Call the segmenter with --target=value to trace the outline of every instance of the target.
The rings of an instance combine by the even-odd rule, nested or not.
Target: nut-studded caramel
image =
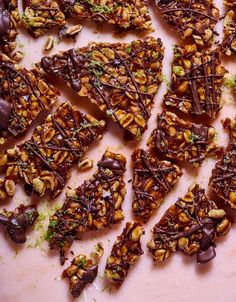
[[[117,237],[117,239],[112,248],[111,253],[107,260],[105,270],[105,276],[108,281],[117,285],[120,286],[124,281],[127,276],[130,269],[134,264],[137,260],[143,253],[141,246],[140,238],[144,233],[144,229],[139,223],[135,222],[127,222],[123,231],[121,235]]]
[[[86,96],[121,127],[126,130],[138,140],[147,127],[147,122],[150,116],[153,100],[159,86],[161,80],[161,76],[163,53],[163,47],[160,39],[156,39],[148,37],[143,40],[134,41],[130,44],[120,43],[113,44],[105,43],[91,43],[86,47],[79,49],[74,49],[60,53],[51,57],[44,57],[41,61],[41,66],[46,72],[59,78],[65,82],[81,96]]]
[[[229,56],[234,54],[235,56],[236,52],[236,1],[231,1],[229,2],[225,1],[225,4],[229,9],[226,14],[224,20],[224,38],[222,44],[222,49],[225,54]]]
[[[157,115],[157,127],[152,133],[146,144],[154,148],[164,156],[168,158],[175,159],[188,162],[195,166],[201,165],[207,155],[218,151],[218,147],[214,141],[216,133],[215,129],[209,126],[197,124],[192,123],[179,118],[173,112],[165,111]]]
[[[0,167],[5,173],[5,179],[0,179],[0,198],[3,199],[7,196],[14,196],[14,184],[21,180],[25,183],[25,189],[28,194],[35,193],[40,196],[44,196],[47,191],[50,192],[52,199],[60,193],[69,177],[74,163],[81,161],[84,154],[87,150],[90,144],[96,140],[101,139],[104,129],[105,123],[103,120],[99,121],[90,115],[84,115],[75,107],[68,102],[58,107],[55,113],[49,115],[44,122],[35,129],[31,138],[20,145],[8,150],[4,153],[0,155]]]
[[[0,129],[0,144],[3,144],[7,139],[18,136],[27,130],[32,122],[36,119],[39,114],[43,111],[49,110],[56,101],[58,92],[49,84],[46,81],[42,74],[36,66],[33,70],[28,70],[25,68],[20,66],[10,59],[5,55],[0,55],[0,76],[2,80],[0,86],[0,110],[1,114]]]
[[[32,36],[35,38],[42,36],[47,30],[54,28],[62,28],[65,24],[65,16],[61,11],[57,2],[50,0],[45,1],[43,0],[23,0],[24,6],[24,12],[21,19],[21,22]]]
[[[220,161],[216,163],[215,167],[212,171],[212,175],[210,179],[210,186],[213,191],[220,197],[228,203],[229,203],[232,208],[236,210],[236,171],[235,167],[236,163],[236,120],[235,118],[231,120],[227,118],[224,123],[224,127],[229,131],[230,136],[228,145]]]
[[[15,50],[16,46],[16,39],[18,34],[17,29],[19,22],[20,16],[19,18],[18,5],[18,0],[9,0],[7,1],[1,1],[0,4],[0,44],[2,47],[3,53],[9,54]]]
[[[171,0],[173,1],[165,0],[156,0],[156,4],[161,14],[169,25],[176,30],[177,30],[182,39],[187,40],[192,40],[200,47],[207,46],[211,44],[213,40],[214,28],[219,18],[219,11],[214,4],[212,0]]]
[[[61,263],[65,261],[64,255],[72,243],[74,238],[78,237],[81,233],[93,230],[100,230],[120,222],[124,219],[124,214],[122,208],[123,200],[126,192],[123,177],[125,170],[126,160],[122,155],[106,151],[98,163],[98,170],[94,175],[75,190],[68,190],[67,194],[67,198],[62,208],[58,210],[51,216],[47,236],[49,243],[51,249],[55,249],[60,251]]]
[[[231,223],[222,209],[218,209],[215,203],[206,197],[205,190],[200,188],[199,185],[193,185],[184,197],[178,199],[176,203],[169,208],[159,222],[154,226],[152,239],[148,244],[148,250],[152,253],[154,262],[161,262],[172,256],[177,251],[182,251],[185,255],[190,256],[197,254],[197,263],[206,263],[213,259],[216,255],[215,250],[215,240],[217,237],[226,235],[230,229]]]
[[[103,247],[101,243],[97,243],[99,244],[95,245],[94,250],[88,258],[86,255],[81,254],[75,257],[68,268],[64,270],[62,274],[62,278],[66,278],[69,279],[70,283],[70,291],[73,297],[75,298],[79,296],[87,285],[92,283],[95,279],[97,277],[98,269],[98,262],[99,260],[102,256],[104,251]]]
[[[178,180],[182,173],[179,167],[170,163],[169,161],[160,161],[157,157],[155,152],[149,152],[142,149],[135,149],[132,155],[133,165],[134,165],[133,170],[133,183],[132,183],[134,194],[134,200],[132,206],[133,212],[136,218],[140,218],[142,222],[147,222],[155,210],[159,208],[163,200],[167,193],[171,190],[173,186]]]
[[[190,113],[196,115],[200,115],[205,114],[213,118],[215,118],[222,106],[221,101],[221,87],[223,82],[223,78],[226,71],[221,64],[220,57],[220,52],[219,48],[211,50],[198,51],[196,44],[191,44],[183,47],[177,46],[174,47],[174,59],[172,65],[172,81],[169,89],[164,98],[164,103],[165,105],[174,107],[185,113]]]
[[[66,15],[80,20],[83,19],[91,19],[95,21],[104,22],[114,25],[116,29],[126,29],[130,28],[132,29],[147,30],[151,30],[151,20],[148,7],[147,0],[128,0],[124,1],[108,0],[84,0],[80,1],[72,0],[60,0],[62,6]]]

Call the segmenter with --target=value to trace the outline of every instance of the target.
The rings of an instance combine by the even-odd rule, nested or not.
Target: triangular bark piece
[[[60,53],[51,57],[44,57],[41,61],[42,68],[49,74],[57,77],[65,82],[81,96],[86,96],[117,123],[121,127],[126,130],[136,138],[139,139],[147,127],[147,123],[150,117],[153,100],[162,79],[162,72],[163,47],[160,39],[148,37],[143,40],[138,40],[127,44],[123,43],[109,44],[111,43],[91,43],[86,47],[78,49],[72,49],[68,51]]]

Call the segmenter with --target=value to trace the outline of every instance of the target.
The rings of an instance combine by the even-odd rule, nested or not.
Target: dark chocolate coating
[[[0,130],[7,130],[8,126],[11,116],[12,108],[11,110],[11,105],[5,100],[0,97]]]
[[[11,28],[11,22],[10,15],[6,10],[2,9],[0,9],[0,38],[5,35],[8,34],[8,33]]]
[[[214,246],[210,246],[206,251],[202,251],[197,254],[197,262],[201,264],[203,264],[207,263],[216,257],[216,254]]]
[[[0,214],[0,224],[4,225],[4,226],[12,240],[13,241],[18,244],[23,244],[26,240],[26,236],[25,234],[27,227],[32,226],[34,222],[39,215],[35,206],[30,206],[26,207],[22,205],[20,207],[15,210],[15,212],[12,212],[10,216],[4,215],[5,214]]]

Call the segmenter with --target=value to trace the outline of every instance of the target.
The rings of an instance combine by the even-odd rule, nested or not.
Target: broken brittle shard
[[[18,5],[18,0],[1,0],[0,3],[0,44],[4,53],[9,54],[15,50],[16,46],[16,39],[18,34],[17,29],[19,22],[20,16],[19,18]]]
[[[110,282],[118,286],[122,284],[127,276],[131,268],[143,253],[140,240],[142,235],[145,233],[143,227],[137,222],[127,222],[124,229],[123,228],[122,234],[117,237],[117,239],[112,248],[110,256],[107,259],[105,270],[105,278]]]
[[[5,172],[5,179],[1,179],[0,184],[0,199],[4,199],[8,196],[12,197],[16,189],[15,187],[17,182],[22,181],[25,183],[25,190],[30,196],[33,192],[42,197],[49,191],[51,198],[55,198],[63,189],[69,177],[73,166],[76,162],[81,161],[84,154],[91,143],[101,138],[105,128],[105,121],[99,121],[92,116],[83,114],[68,102],[59,106],[53,114],[50,114],[42,124],[36,127],[30,139],[0,155],[0,166],[2,171]]]
[[[129,29],[148,30],[152,29],[151,24],[151,19],[148,7],[147,0],[128,0],[124,1],[108,0],[96,1],[98,0],[61,0],[60,2],[63,8],[65,13],[68,17],[72,17],[79,20],[86,19],[91,19],[95,21],[103,22],[114,25],[116,30],[121,29]]]
[[[42,0],[23,0],[24,6],[24,12],[21,19],[22,24],[35,39],[41,36],[50,29],[61,28],[66,24],[64,14],[62,13],[58,4],[56,1],[46,0],[48,1]]]
[[[157,153],[158,153],[165,157],[181,161],[188,162],[194,166],[200,166],[208,155],[215,154],[220,149],[215,142],[216,130],[210,126],[197,124],[181,119],[173,113],[168,111],[164,111],[157,115],[157,128],[153,130],[149,139],[148,140],[147,145],[155,149]]]
[[[210,50],[199,51],[194,43],[191,45],[187,45],[183,47],[177,46],[174,47],[174,59],[172,65],[172,79],[171,84],[164,98],[164,104],[176,108],[181,111],[188,114],[192,114],[196,116],[205,114],[212,118],[216,117],[222,106],[221,101],[221,89],[223,82],[223,78],[226,71],[221,63],[220,56],[220,49],[218,48]]]
[[[134,200],[132,206],[133,212],[136,218],[141,220],[143,222],[147,222],[155,210],[159,208],[163,202],[164,198],[181,176],[182,172],[180,168],[168,161],[161,160],[157,158],[156,152],[148,151],[141,149],[135,149],[132,155],[133,166],[133,181],[132,185],[134,193]]]
[[[229,9],[228,10],[224,18],[224,36],[222,44],[222,51],[228,56],[236,54],[236,1],[232,0],[227,0],[229,1],[224,1],[225,6]]]
[[[174,29],[178,32],[182,39],[193,42],[193,41],[200,47],[209,46],[213,41],[215,31],[214,30],[215,26],[219,19],[219,11],[215,5],[213,0],[155,0],[157,7],[167,23]]]
[[[0,223],[4,226],[12,241],[18,244],[22,244],[25,243],[26,239],[26,230],[31,226],[32,226],[39,215],[36,206],[32,205],[33,206],[25,206],[22,204],[17,208],[13,211],[8,211],[4,210],[0,215]]]
[[[5,55],[0,55],[0,76],[2,80],[0,87],[0,111],[1,115],[0,128],[0,145],[4,143],[10,138],[16,137],[25,132],[41,112],[51,109],[57,99],[58,91],[46,82],[46,80],[43,75],[37,67],[31,70],[28,70],[10,59]]]
[[[101,230],[114,224],[119,223],[124,219],[124,214],[122,208],[123,201],[126,191],[123,179],[126,164],[126,160],[122,155],[106,151],[98,163],[98,170],[94,175],[75,190],[69,190],[67,194],[67,198],[62,208],[58,210],[51,216],[47,236],[49,243],[51,249],[60,250],[61,262],[63,264],[65,260],[64,256],[66,252],[71,245],[74,239],[78,237],[81,233],[94,230]]]
[[[98,262],[102,256],[104,252],[103,246],[100,242],[94,246],[94,250],[89,257],[85,255],[81,254],[75,257],[68,268],[64,270],[62,274],[62,278],[69,279],[70,285],[70,292],[74,298],[79,297],[87,285],[93,283],[97,276],[98,272]]]
[[[215,167],[212,171],[212,173],[209,184],[214,193],[221,198],[226,202],[234,209],[236,209],[236,118],[231,120],[227,118],[224,122],[224,126],[229,132],[230,137],[229,138],[229,142],[227,147],[221,159],[216,163]]]
[[[216,238],[227,234],[231,227],[231,223],[227,217],[225,211],[217,208],[216,204],[205,195],[205,190],[201,189],[199,185],[192,185],[184,197],[178,199],[178,201],[168,209],[161,219],[154,227],[152,231],[153,235],[151,240],[148,244],[148,250],[152,253],[154,262],[156,263],[161,262],[173,255],[176,251],[180,251],[189,256],[197,255],[197,263],[206,263],[212,260],[216,256],[215,247],[215,242]]]
[[[148,37],[143,40],[137,40],[130,43],[117,43],[113,44],[107,43],[90,43],[87,47],[65,51],[51,57],[44,57],[41,61],[41,66],[45,72],[62,80],[81,96],[86,96],[104,112],[109,116],[122,128],[130,133],[134,138],[139,139],[147,127],[147,123],[150,116],[154,97],[161,82],[162,78],[162,70],[163,48],[161,40],[150,37]]]

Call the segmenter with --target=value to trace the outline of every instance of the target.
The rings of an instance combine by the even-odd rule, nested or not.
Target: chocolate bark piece
[[[213,40],[214,28],[216,24],[219,19],[219,11],[214,4],[212,0],[204,1],[206,0],[155,0],[157,7],[167,23],[174,29],[178,32],[182,39],[187,40],[191,40],[196,43],[200,47],[209,46]]]
[[[158,159],[155,152],[151,151],[146,151],[142,149],[135,149],[132,155],[133,166],[133,181],[132,185],[134,193],[134,200],[132,206],[133,212],[136,218],[141,219],[142,222],[147,222],[155,210],[159,208],[168,192],[172,189],[173,185],[178,181],[182,174],[181,169],[177,166],[168,161],[162,161]]]
[[[8,150],[0,156],[0,166],[5,172],[5,179],[0,181],[0,199],[4,199],[8,196],[13,196],[15,191],[15,183],[21,180],[25,183],[25,190],[30,196],[33,192],[42,197],[46,192],[50,193],[51,198],[55,198],[61,192],[70,176],[73,164],[81,161],[84,154],[91,143],[101,138],[104,130],[105,123],[103,120],[99,121],[90,115],[84,115],[78,109],[68,102],[59,106],[54,114],[50,114],[42,124],[35,128],[32,137],[28,140],[12,149]]]
[[[22,24],[35,39],[45,34],[48,30],[58,28],[62,28],[66,24],[65,17],[56,1],[46,0],[23,0],[24,8],[24,12],[21,19]]]
[[[215,167],[212,171],[212,174],[210,179],[209,184],[214,193],[215,193],[226,202],[234,209],[236,209],[236,120],[235,118],[231,120],[227,118],[224,122],[224,128],[229,131],[229,142],[227,147],[221,159],[216,163]]]
[[[157,115],[157,128],[153,130],[152,134],[148,140],[147,145],[153,147],[158,152],[165,157],[182,161],[188,162],[195,166],[200,166],[203,162],[206,156],[217,151],[219,147],[214,143],[216,132],[214,128],[210,126],[197,124],[181,119],[173,113],[168,111],[163,111],[162,113]]]
[[[60,53],[51,57],[44,57],[41,61],[42,68],[49,74],[57,77],[65,82],[81,96],[86,96],[121,127],[129,132],[135,138],[139,139],[147,127],[147,122],[150,116],[151,109],[153,104],[153,99],[156,93],[162,77],[161,69],[162,71],[163,48],[161,40],[150,37],[148,37],[143,40],[137,40],[128,44],[124,43],[91,43],[86,47],[78,49],[74,49]]]
[[[178,199],[178,201],[168,209],[161,219],[154,227],[152,231],[153,235],[151,240],[148,244],[148,250],[152,253],[154,263],[162,262],[171,256],[177,251],[182,251],[185,255],[190,256],[197,254],[197,263],[206,263],[212,260],[216,256],[215,249],[215,241],[217,237],[224,236],[227,234],[231,227],[231,223],[227,217],[225,211],[217,208],[216,204],[205,195],[205,191],[197,184],[189,188],[187,194],[183,197]]]
[[[124,214],[122,208],[122,203],[126,192],[123,178],[126,164],[126,160],[122,155],[106,151],[97,165],[98,169],[94,175],[75,190],[69,190],[67,193],[67,198],[62,208],[58,210],[51,216],[47,236],[50,248],[60,251],[61,263],[64,263],[65,259],[64,257],[65,253],[71,245],[74,238],[78,238],[81,233],[94,230],[101,230],[114,224],[119,223],[124,219]]]
[[[72,295],[74,298],[79,297],[82,292],[87,285],[93,283],[97,276],[98,270],[98,261],[102,256],[104,251],[103,247],[101,243],[99,243],[95,246],[94,250],[96,250],[88,257],[85,255],[81,254],[75,257],[71,263],[71,264],[67,269],[63,271],[62,276],[62,278],[66,278],[69,279],[70,283],[70,291]],[[94,255],[96,255],[96,258],[94,258]]]
[[[234,55],[236,54],[236,3],[234,9],[228,11],[225,16],[224,21],[224,38],[222,44],[222,50],[227,56]]]
[[[134,264],[137,260],[143,253],[140,240],[141,236],[145,233],[143,227],[139,223],[135,222],[127,222],[123,231],[121,235],[117,237],[117,239],[112,248],[111,253],[107,260],[105,270],[105,276],[108,281],[117,285],[120,286],[124,281],[127,276],[130,269]]]
[[[62,0],[61,3],[63,8],[66,15],[80,20],[85,19],[91,19],[95,21],[104,22],[114,25],[116,29],[130,29],[148,30],[152,29],[151,23],[152,24],[147,2],[147,0],[142,0],[135,1],[131,0],[123,1],[118,1],[114,0],[108,1],[84,0]]]
[[[220,61],[220,52],[219,48],[211,50],[198,51],[196,45],[192,44],[193,45],[187,45],[183,47],[177,46],[174,47],[174,59],[172,65],[172,81],[169,89],[164,98],[164,103],[165,105],[174,107],[185,113],[190,113],[196,115],[206,114],[214,119],[222,107],[221,102],[221,88],[224,76],[226,71]]]
[[[0,55],[0,76],[1,80],[0,87],[0,110],[1,114],[0,129],[0,144],[2,144],[10,138],[16,137],[25,132],[41,112],[51,109],[57,99],[58,91],[49,84],[44,77],[43,73],[36,67],[32,70],[28,70],[9,58],[5,55]]]
[[[18,34],[17,29],[19,22],[20,16],[19,18],[18,5],[18,0],[0,0],[0,44],[2,47],[2,51],[7,54],[9,54],[15,50],[16,46],[16,38]]]
[[[0,223],[4,226],[12,241],[18,244],[22,244],[25,243],[26,239],[26,230],[31,226],[32,226],[39,215],[36,206],[32,205],[33,206],[27,206],[21,205],[13,211],[7,212],[9,211],[4,210],[3,213],[0,213]]]

